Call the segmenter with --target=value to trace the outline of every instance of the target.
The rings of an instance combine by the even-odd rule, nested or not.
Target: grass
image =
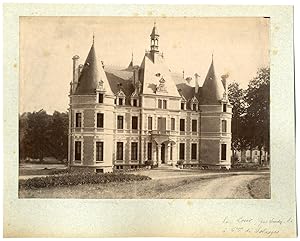
[[[54,168],[48,169],[50,168],[38,169],[26,169],[20,168],[19,171],[19,175],[22,176],[40,175],[49,175],[60,174],[68,172],[67,168],[65,169],[58,169]]]
[[[270,187],[270,177],[260,177],[258,178],[253,180],[248,184],[248,188],[251,196],[256,199],[270,199],[271,194]]]
[[[172,198],[179,195],[177,192],[188,191],[187,187],[196,183],[211,179],[212,177],[201,178],[199,177],[185,177],[183,178],[165,179],[141,181],[135,181],[128,183],[116,183],[94,184],[88,184],[82,185],[61,187],[42,189],[28,190],[21,188],[19,191],[19,197],[22,198],[80,198],[103,199],[121,199],[132,198],[141,199],[164,198]]]

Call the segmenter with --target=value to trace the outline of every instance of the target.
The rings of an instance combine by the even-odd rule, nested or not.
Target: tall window
[[[152,117],[148,117],[148,130],[152,130]]]
[[[185,131],[185,119],[180,119],[180,131]]]
[[[98,101],[99,103],[103,103],[104,95],[101,93],[99,93]]]
[[[192,132],[197,132],[197,120],[192,120]]]
[[[166,129],[166,118],[164,117],[158,117],[158,124],[157,129],[161,131],[165,131]]]
[[[227,112],[227,105],[225,104],[223,104],[223,112]]]
[[[191,158],[192,160],[196,160],[197,158],[197,144],[196,143],[192,143],[191,148]]]
[[[123,105],[123,98],[119,98],[119,105]]]
[[[163,109],[167,109],[167,100],[163,100]]]
[[[221,160],[226,160],[226,144],[221,144]]]
[[[179,154],[179,158],[180,160],[184,160],[185,158],[185,144],[184,143],[180,143]]]
[[[103,128],[104,126],[104,114],[102,113],[97,113],[97,128]]]
[[[152,144],[153,143],[149,142],[147,148],[147,156],[148,160],[152,160]]]
[[[131,145],[131,160],[137,160],[138,154],[138,143],[136,142],[132,142]]]
[[[171,130],[175,130],[175,118],[171,118]]]
[[[124,117],[122,116],[117,116],[117,129],[123,129],[123,125]]]
[[[170,160],[173,160],[173,145],[171,145],[170,148]]]
[[[227,132],[227,121],[226,120],[222,120],[222,132]]]
[[[81,141],[75,141],[75,161],[81,161]]]
[[[123,160],[123,142],[117,142],[117,160]]]
[[[138,117],[137,116],[133,116],[132,119],[132,129],[137,130],[138,128]]]
[[[104,143],[102,142],[96,142],[96,162],[101,162],[103,161],[103,157]]]
[[[160,108],[161,110],[162,106],[162,100],[159,99],[158,102],[158,108]]]
[[[82,114],[80,113],[76,113],[76,118],[75,116],[76,120],[75,126],[77,127],[81,127],[82,125]]]

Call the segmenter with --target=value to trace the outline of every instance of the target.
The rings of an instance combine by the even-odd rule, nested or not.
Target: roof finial
[[[93,31],[93,33],[93,44],[94,46],[94,41],[95,35]]]
[[[213,61],[213,51],[212,53],[212,63]]]
[[[156,20],[154,20],[154,27],[156,27]]]

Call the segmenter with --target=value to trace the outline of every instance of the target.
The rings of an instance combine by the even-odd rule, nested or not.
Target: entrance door
[[[160,163],[165,163],[165,144],[163,143],[161,147],[161,160],[162,162]]]

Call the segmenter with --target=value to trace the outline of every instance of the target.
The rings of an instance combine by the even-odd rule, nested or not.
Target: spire
[[[94,34],[93,36],[93,43],[90,50],[83,67],[79,78],[78,85],[75,92],[75,95],[81,95],[92,94],[96,93],[97,86],[99,86],[99,81],[103,86],[103,87],[108,95],[112,95],[112,92],[105,73],[101,63],[100,59],[97,58],[95,49],[94,38]]]
[[[222,95],[224,91],[221,81],[218,81],[216,77],[215,72],[213,58],[213,53],[212,55],[212,59],[211,64],[206,77],[204,83],[202,87],[203,99],[203,104],[219,104],[219,102],[222,98],[223,97]]]

